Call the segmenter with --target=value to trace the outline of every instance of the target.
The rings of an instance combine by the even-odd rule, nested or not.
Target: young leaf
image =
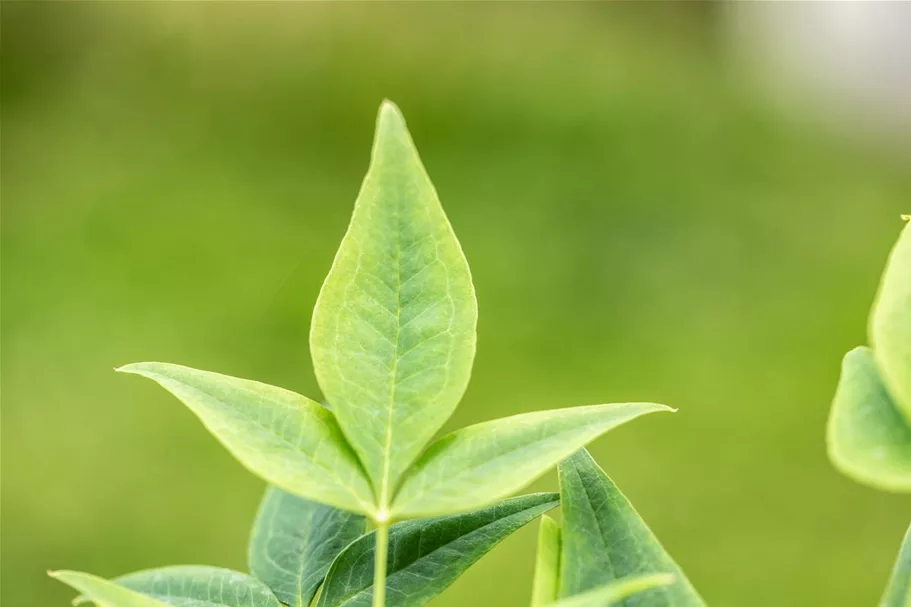
[[[626,599],[645,591],[662,587],[672,584],[675,580],[674,576],[670,574],[649,574],[647,575],[632,576],[611,582],[595,589],[553,603],[550,607],[608,607],[618,605]],[[636,604],[649,605],[654,603],[642,603],[637,600]],[[676,603],[668,603],[668,605],[676,605]]]
[[[910,527],[905,536],[888,584],[884,594],[878,607],[908,607],[911,603],[911,529]]]
[[[93,602],[100,607],[168,607],[168,604],[121,586],[115,583],[90,574],[72,571],[55,571],[48,574],[79,591],[84,595],[85,599]]]
[[[225,569],[206,566],[172,566],[162,568],[146,570],[125,575],[112,580],[118,585],[177,607],[281,607],[280,602],[263,583],[245,574]]]
[[[343,432],[359,456],[373,482],[380,508],[387,508],[399,478],[452,413],[467,386],[475,351],[477,308],[468,265],[415,148],[398,107],[387,101],[380,107],[370,166],[356,202],[352,220],[320,293],[313,315],[310,342],[315,372],[327,400],[331,402]]]
[[[667,406],[647,403],[625,403],[587,406],[529,413],[482,423],[458,430],[442,438],[429,447],[407,474],[393,504],[393,515],[403,518],[445,514],[475,509],[518,491],[579,448],[611,429],[644,414],[660,411],[673,411]]]
[[[560,464],[559,471],[563,517],[563,550],[561,562],[560,587],[561,596],[570,597],[593,589],[607,583],[633,576],[658,573],[672,574],[676,579],[673,585],[649,590],[636,597],[635,604],[639,607],[705,607],[704,603],[678,566],[668,554],[625,497],[594,461],[584,448]]]
[[[892,251],[884,273],[870,319],[870,337],[875,359],[888,390],[907,423],[911,423],[911,222],[904,228]]]
[[[420,607],[438,595],[475,562],[506,537],[541,514],[559,504],[558,496],[552,492],[515,497],[478,511],[454,516],[408,521],[392,525],[389,530],[389,550],[386,606],[391,607]],[[371,605],[373,585],[374,531],[355,542],[343,551],[332,565],[320,594],[318,607],[365,607]]]
[[[531,607],[542,607],[557,600],[559,591],[559,565],[561,549],[561,530],[558,524],[553,519],[546,515],[542,515],[538,538],[538,543],[531,602]]]
[[[366,532],[366,521],[364,517],[326,505],[302,499],[275,487],[268,487],[259,509],[252,530],[248,553],[248,562],[251,573],[266,584],[283,603],[292,607],[308,607],[332,562],[345,547]]]
[[[834,399],[827,430],[828,451],[831,462],[846,475],[858,481],[881,489],[900,492],[911,492],[911,429],[888,394],[880,376],[871,349],[858,346],[844,357],[841,376]]]
[[[119,371],[141,375],[154,380],[187,405],[242,464],[269,482],[297,495],[356,512],[368,513],[374,511],[372,489],[355,455],[347,444],[331,412],[317,403],[290,391],[260,383],[165,363],[146,362],[123,366]]]

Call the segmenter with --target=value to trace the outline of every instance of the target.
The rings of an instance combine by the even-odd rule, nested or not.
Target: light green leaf
[[[167,604],[179,607],[281,607],[280,602],[263,583],[248,575],[227,569],[205,566],[170,566],[136,572],[116,578],[113,582],[130,590],[141,593]]]
[[[911,607],[911,529],[910,527],[905,536],[888,584],[884,594],[878,607]]]
[[[562,597],[570,597],[631,576],[660,573],[673,575],[676,583],[639,594],[625,605],[640,607],[705,607],[704,602],[682,572],[626,498],[594,461],[584,448],[560,464],[559,471],[563,517],[563,549],[561,561],[560,592]]]
[[[870,338],[877,366],[888,390],[907,423],[911,423],[911,222],[904,228],[892,251],[882,278],[878,294],[870,317]]]
[[[167,604],[145,595],[123,587],[115,583],[90,574],[72,571],[49,572],[50,576],[72,587],[82,593],[86,599],[92,601],[100,607],[168,607]]]
[[[436,515],[476,509],[518,491],[579,448],[611,429],[644,414],[660,411],[674,411],[667,406],[648,403],[624,403],[587,406],[529,413],[482,423],[453,432],[431,445],[407,474],[393,504],[393,515],[403,518]]]
[[[624,604],[648,605],[651,603],[641,603],[633,600],[640,598],[636,595],[645,591],[663,587],[673,583],[676,578],[670,574],[647,574],[649,575],[633,576],[611,582],[595,589],[564,599],[552,604],[551,607],[607,607],[618,605],[625,600],[632,597],[630,601]]]
[[[282,602],[293,607],[306,607],[311,601],[333,561],[342,550],[366,532],[366,518],[356,514],[300,498],[275,487],[269,487],[259,508],[252,531],[248,552],[248,562],[251,573],[266,584]]]
[[[355,455],[347,444],[331,412],[315,402],[287,390],[253,381],[240,379],[166,363],[147,362],[123,366],[119,371],[141,375],[157,382],[188,406],[242,464],[269,482],[299,496],[356,512],[368,513],[374,510],[372,489]]]
[[[389,532],[388,573],[386,588],[386,607],[419,607],[438,595],[475,562],[510,534],[559,503],[557,493],[541,493],[512,498],[478,511],[454,516],[408,521],[392,525]],[[372,598],[374,554],[375,550],[374,531],[355,542],[342,552],[333,564],[320,593],[318,607],[370,607]]]
[[[452,413],[467,386],[475,351],[477,308],[468,265],[415,148],[398,107],[387,101],[380,108],[370,166],[356,202],[352,220],[319,296],[313,315],[310,342],[315,371],[325,396],[331,404],[345,435],[359,456],[373,482],[381,509],[388,506],[399,478]]]
[[[834,399],[827,430],[828,453],[833,464],[846,475],[858,481],[880,489],[901,492],[911,492],[911,430],[888,394],[880,376],[871,349],[859,346],[848,353],[843,360],[841,376]]]
[[[542,515],[538,538],[538,544],[531,603],[532,607],[542,607],[557,600],[559,589],[559,579],[561,544],[561,530],[557,522],[548,516]]]

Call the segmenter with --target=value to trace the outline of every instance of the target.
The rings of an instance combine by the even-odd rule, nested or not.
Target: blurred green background
[[[825,458],[824,427],[843,352],[865,341],[866,317],[886,255],[911,204],[911,161],[902,149],[883,148],[782,108],[738,61],[722,30],[725,16],[717,5],[100,3],[2,3],[2,604],[64,606],[73,593],[44,575],[49,568],[76,568],[108,576],[164,564],[197,562],[243,569],[246,535],[264,484],[243,470],[177,401],[149,382],[113,374],[116,365],[139,360],[164,360],[266,381],[318,398],[306,343],[313,302],[345,228],[366,165],[376,109],[385,96],[400,104],[472,266],[480,303],[479,346],[472,383],[450,427],[535,409],[626,400],[652,400],[680,407],[678,415],[644,419],[599,439],[591,451],[630,497],[712,606],[875,605],[906,526],[911,500],[863,488],[836,474]],[[433,605],[525,605],[529,598],[536,525],[530,525],[478,564]],[[555,489],[553,473],[533,488]]]

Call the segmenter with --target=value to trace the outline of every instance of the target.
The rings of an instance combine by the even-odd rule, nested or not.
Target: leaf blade
[[[626,599],[643,592],[669,585],[675,581],[674,576],[669,574],[646,574],[648,575],[632,576],[611,582],[605,585],[571,597],[563,599],[552,604],[551,607],[608,607],[619,604]]]
[[[453,516],[409,521],[392,525],[389,531],[389,553],[386,598],[387,607],[420,607],[443,591],[465,570],[511,533],[559,503],[558,495],[551,493],[528,495],[510,499],[477,512]],[[374,541],[375,532],[371,532],[349,546],[332,565],[319,598],[318,607],[369,607],[372,598]]]
[[[872,351],[865,347],[858,347],[846,354],[843,360],[841,376],[836,391],[827,427],[827,442],[829,457],[835,467],[854,480],[881,489],[900,492],[911,492],[911,429],[895,405],[883,384]]]
[[[253,524],[248,552],[249,569],[254,576],[265,583],[282,602],[293,607],[308,607],[335,557],[349,544],[366,532],[366,519],[362,516],[295,496],[275,487],[268,487]]]
[[[168,607],[167,604],[145,595],[123,587],[115,583],[87,573],[71,571],[48,572],[50,576],[78,590],[87,600],[91,600],[101,607]]]
[[[475,351],[477,308],[469,267],[415,148],[399,109],[385,101],[379,113],[371,161],[348,229],[315,306],[309,340],[317,379],[345,434],[372,479],[380,506],[388,506],[398,479],[451,414],[467,386]]]
[[[653,589],[636,596],[634,604],[638,607],[706,607],[704,602],[677,565],[622,493],[583,448],[559,465],[559,475],[563,513],[563,549],[561,563],[561,596],[569,597],[595,589],[604,584],[643,574],[672,574],[676,581],[673,585]]]
[[[869,332],[876,362],[888,390],[907,423],[911,423],[911,221],[903,229],[890,254],[871,313]]]
[[[908,607],[911,603],[911,528],[909,528],[905,535],[888,583],[878,607]]]
[[[367,513],[374,511],[372,490],[355,455],[348,446],[331,412],[315,402],[295,393],[269,385],[167,363],[152,363],[128,364],[117,371],[140,375],[153,380],[170,392],[191,409],[215,437],[249,470],[271,483],[297,495],[356,512]]]
[[[624,403],[586,406],[529,413],[477,424],[453,432],[432,444],[408,472],[393,503],[393,515],[402,518],[437,515],[469,510],[480,507],[518,491],[582,446],[615,427],[647,413],[673,410],[666,406],[649,403]]]
[[[540,607],[554,602],[558,599],[559,587],[560,558],[562,539],[562,534],[559,524],[547,515],[542,515],[539,531],[535,569],[534,573],[531,606]]]
[[[166,603],[180,607],[281,607],[280,603],[266,585],[252,577],[242,573],[217,567],[189,565],[178,565],[139,571],[115,578],[113,582],[130,590],[141,593]]]

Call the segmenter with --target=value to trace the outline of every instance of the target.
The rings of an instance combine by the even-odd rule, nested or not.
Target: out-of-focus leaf
[[[673,574],[674,583],[644,591],[629,600],[628,607],[705,607],[704,602],[682,572],[626,498],[583,448],[559,465],[559,475],[563,516],[560,597],[572,597],[618,580],[648,574]]]
[[[372,489],[355,455],[346,442],[331,412],[319,404],[300,395],[274,386],[166,363],[147,362],[127,365],[118,370],[153,379],[187,405],[242,464],[269,482],[294,494],[351,511],[369,513],[375,510]]]
[[[477,307],[468,265],[397,107],[385,101],[379,111],[371,163],[355,205],[352,220],[319,296],[313,315],[310,342],[316,376],[345,434],[362,461],[377,493],[380,508],[388,507],[399,478],[452,413],[467,386],[475,351]]]
[[[878,294],[870,317],[870,339],[878,369],[896,405],[907,423],[911,424],[911,222],[904,228],[892,251],[883,274]]]
[[[831,460],[838,469],[855,480],[885,490],[904,492],[911,492],[911,430],[884,386],[871,350],[865,347],[857,347],[844,357],[841,376],[834,399],[827,430],[828,451]]]
[[[667,406],[647,403],[624,403],[578,407],[529,413],[482,423],[458,430],[442,438],[429,447],[407,474],[393,504],[393,515],[402,518],[444,514],[478,508],[518,491],[579,448],[606,432],[641,415],[658,411],[673,411]]]
[[[531,603],[532,607],[542,607],[557,600],[559,589],[559,565],[561,549],[561,530],[558,524],[547,515],[542,515],[538,538],[538,542]]]
[[[506,537],[538,516],[559,504],[558,494],[543,493],[516,497],[474,512],[458,515],[408,521],[392,525],[389,530],[388,573],[386,588],[386,607],[419,607],[438,595],[475,562]],[[352,544],[340,554],[330,569],[320,595],[318,607],[368,607],[372,600],[375,541],[373,531]]]
[[[911,607],[911,528],[909,528],[904,538],[886,590],[881,600],[879,607]]]
[[[550,607],[609,607],[619,605],[627,599],[631,600],[624,604],[650,604],[646,603],[632,602],[644,591],[661,588],[673,583],[676,579],[670,574],[647,574],[649,575],[633,576],[614,581],[594,589],[553,603]]]
[[[293,607],[306,607],[311,601],[334,559],[347,546],[366,532],[366,520],[362,516],[295,496],[275,487],[268,487],[253,525],[248,552],[248,561],[251,573],[266,584],[282,602]]]

